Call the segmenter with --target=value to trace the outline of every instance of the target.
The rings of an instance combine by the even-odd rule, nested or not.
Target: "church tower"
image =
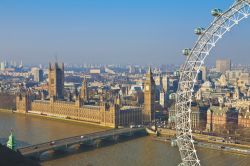
[[[60,67],[57,62],[56,62],[53,67],[51,66],[53,65],[49,64],[49,94],[50,98],[53,97],[55,97],[57,99],[64,99],[64,93],[63,95],[64,87],[64,64],[62,63]]]
[[[89,98],[88,95],[88,85],[86,84],[88,84],[86,80],[86,79],[85,77],[82,83],[80,95],[80,97],[83,101],[87,102]]]
[[[234,89],[233,99],[236,100],[240,99],[240,90],[237,84]]]
[[[146,75],[146,79],[144,83],[144,103],[143,118],[143,122],[146,123],[152,122],[155,118],[155,82],[153,78],[153,75],[150,67],[149,70],[147,74]]]

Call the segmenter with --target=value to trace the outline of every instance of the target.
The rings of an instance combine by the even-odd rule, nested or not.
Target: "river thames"
[[[79,153],[74,153],[63,157],[41,162],[42,166],[174,166],[180,163],[179,153],[177,147],[172,147],[167,143],[153,141],[150,136],[119,143],[117,144]],[[11,129],[12,128],[15,134],[17,141],[17,146],[23,146],[50,141],[51,140],[63,138],[78,135],[104,130],[109,129],[98,126],[72,122],[68,122],[60,120],[49,119],[41,117],[30,116],[19,114],[0,111],[0,139],[1,143],[5,144]],[[250,156],[241,155],[218,151],[199,148],[198,150],[198,154],[201,160],[202,166],[248,166],[250,162]]]

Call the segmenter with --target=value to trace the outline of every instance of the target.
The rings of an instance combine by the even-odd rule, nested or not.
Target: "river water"
[[[148,136],[120,143],[117,144],[79,153],[75,153],[67,156],[42,162],[42,166],[176,166],[180,161],[180,159],[177,147],[172,147],[167,143],[153,141],[151,137]],[[54,139],[58,139],[97,131],[106,130],[107,128],[79,123],[60,121],[62,120],[53,120],[41,117],[37,117],[18,114],[14,114],[6,112],[0,112],[0,139],[1,143],[6,143],[6,140],[9,135],[10,128],[13,128],[17,141],[19,147],[31,144],[46,142]],[[198,148],[198,154],[201,160],[203,166],[250,166],[250,156],[246,156],[219,151]]]

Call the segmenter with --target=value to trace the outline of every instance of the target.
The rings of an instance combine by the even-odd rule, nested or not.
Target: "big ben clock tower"
[[[155,82],[153,78],[153,75],[150,67],[149,70],[147,74],[146,75],[146,79],[144,83],[144,104],[143,117],[143,121],[144,123],[148,123],[152,122],[155,118]]]

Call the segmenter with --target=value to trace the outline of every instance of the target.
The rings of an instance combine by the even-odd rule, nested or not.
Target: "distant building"
[[[236,101],[232,103],[228,103],[231,105],[236,108],[237,108],[238,112],[239,112],[238,117],[238,127],[241,128],[250,128],[250,100],[236,100]]]
[[[242,72],[237,82],[239,87],[245,87],[246,85],[250,85],[250,77],[249,73],[243,72]]]
[[[163,75],[162,82],[163,90],[166,92],[168,92],[169,88],[169,79],[167,75],[165,75],[164,77]]]
[[[212,92],[213,88],[213,86],[211,82],[209,81],[207,81],[203,83],[200,89],[201,89],[202,92],[210,92],[208,93]]]
[[[89,100],[88,93],[88,87],[86,79],[84,79],[82,83],[80,95],[81,100],[85,102],[87,102]]]
[[[43,70],[39,68],[32,68],[31,71],[32,74],[35,82],[42,82],[43,80]]]
[[[241,109],[239,110],[238,123],[239,128],[250,128],[250,113],[249,108],[245,109]]]
[[[132,74],[136,72],[136,70],[134,66],[129,66],[129,73]]]
[[[104,68],[106,69],[104,69],[106,73],[111,74],[116,74],[115,71],[107,67]]]
[[[90,69],[90,74],[101,74],[101,69]]]
[[[169,88],[168,89],[173,92],[176,92],[178,88],[179,81],[178,77],[179,78],[178,76],[171,76],[173,77],[169,77]]]
[[[142,124],[142,111],[141,107],[125,106],[123,107],[121,107],[118,112],[118,126],[126,126]]]
[[[202,66],[200,70],[201,70],[202,76],[202,80],[205,81],[207,80],[207,70],[206,66]]]
[[[218,85],[221,87],[227,87],[228,85],[228,81],[225,75],[223,74],[222,74],[218,81]]]
[[[162,77],[160,74],[159,76],[157,76],[153,79],[155,80],[155,84],[160,90],[162,87]]]
[[[219,106],[213,106],[209,108],[207,112],[207,123],[206,127],[207,131],[212,132],[226,133],[231,130],[231,131],[236,129],[238,125],[238,112],[236,109],[227,107]]]
[[[190,117],[191,119],[191,126],[192,130],[198,130],[202,131],[206,129],[206,127],[207,121],[206,123],[207,117],[207,108],[209,107],[205,106],[195,105],[191,107],[191,111],[192,110]],[[169,113],[169,118],[168,122],[171,128],[175,126],[175,122],[176,116],[175,106],[174,105],[170,108]]]
[[[5,70],[6,66],[4,62],[1,62],[0,65],[0,70],[3,71]]]
[[[165,91],[161,91],[160,94],[160,98],[159,103],[164,109],[166,106],[166,101],[167,99]]]
[[[201,106],[197,105],[198,106],[192,106],[191,119],[191,126],[193,130],[198,130],[202,131],[205,130],[206,126],[207,114],[207,108],[209,108],[205,106]]]
[[[60,67],[57,62],[56,62],[53,67],[49,63],[49,93],[50,97],[54,97],[58,99],[63,99],[64,97],[63,90],[64,92],[64,64],[62,63]]]
[[[155,118],[155,97],[156,99],[155,93],[156,89],[155,82],[153,78],[153,75],[150,67],[149,70],[147,74],[146,75],[146,79],[144,85],[144,102],[143,119],[144,123],[148,123],[153,121]]]
[[[154,77],[154,79],[156,88],[155,91],[155,98],[156,96],[155,100],[158,101],[160,100],[160,92],[161,92],[163,88],[162,81],[162,77],[160,74]]]
[[[206,66],[201,66],[200,71],[199,69],[200,73],[199,71],[197,79],[199,81],[201,81],[205,82],[207,79],[207,70]],[[194,69],[198,70],[198,67],[197,67]]]
[[[239,100],[241,97],[240,88],[237,86],[234,87],[233,99],[235,100]]]
[[[238,79],[243,71],[241,70],[230,70],[232,71],[228,71],[226,72],[226,76],[229,80],[229,81],[231,84],[235,84]]]
[[[231,60],[216,60],[216,71],[221,73],[225,73],[226,71],[231,70]]]

